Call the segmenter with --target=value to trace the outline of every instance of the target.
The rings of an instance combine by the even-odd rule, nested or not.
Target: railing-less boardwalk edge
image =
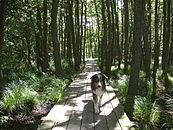
[[[62,100],[55,105],[54,106],[48,114],[47,116],[42,118],[43,122],[39,125],[37,130],[130,130],[134,130],[133,125],[133,123],[132,123],[124,112],[123,107],[119,102],[118,98],[117,98],[114,90],[111,86],[107,86],[107,91],[103,96],[102,101],[102,105],[100,109],[102,111],[98,114],[95,114],[94,109],[92,98],[92,95],[90,85],[90,77],[95,73],[99,72],[99,67],[98,69],[97,61],[94,59],[88,59],[88,60],[83,71],[79,75],[70,85],[66,90],[65,95]]]

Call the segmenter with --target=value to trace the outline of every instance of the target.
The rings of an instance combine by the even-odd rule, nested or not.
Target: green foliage
[[[172,91],[173,93],[173,77],[172,76],[168,74],[168,78],[167,83],[164,84],[167,92],[169,95]]]
[[[3,116],[0,116],[0,124],[1,126],[4,122],[4,120]]]
[[[173,97],[169,95],[166,95],[165,100],[164,98],[165,104],[165,106],[163,107],[165,107],[163,111],[162,110],[161,118],[161,122],[162,126],[160,126],[164,129],[168,129],[172,128],[173,124],[173,117],[172,119],[173,114],[172,116],[173,110]]]
[[[170,65],[169,68],[168,73],[169,71],[170,76],[172,76],[173,78],[173,65]]]
[[[145,78],[141,78],[139,82],[139,87],[138,94],[143,97],[150,97],[152,95],[153,87],[152,82],[148,81],[145,80]]]
[[[17,112],[30,112],[34,107],[39,102],[38,93],[32,89],[23,82],[19,81],[20,82],[13,82],[10,84],[9,85],[4,92],[3,95],[1,103],[3,110],[10,114],[15,114]]]
[[[58,79],[54,77],[56,76],[51,76],[47,74],[44,74],[40,77],[39,77],[32,73],[27,73],[25,74],[29,74],[22,79],[26,79],[24,80],[20,80],[17,82],[13,82],[7,86],[3,93],[1,104],[1,106],[5,112],[6,111],[9,114],[16,114],[16,112],[30,112],[40,101],[41,100],[52,100],[53,102],[57,102],[62,96],[63,92],[65,88],[69,83],[70,81],[67,79]],[[27,78],[30,77],[30,79]]]
[[[62,91],[59,90],[59,88],[53,88],[51,94],[50,95],[50,99],[54,102],[60,101],[59,100],[62,96]]]
[[[73,66],[69,66],[71,65],[66,61],[68,60],[62,59],[61,64],[62,62],[62,67],[64,71],[65,75],[68,79],[73,78],[70,76],[74,76],[75,70],[71,67]]]
[[[36,84],[35,89],[40,92],[42,92],[42,95],[44,99],[48,99],[51,100],[55,102],[59,100],[60,99],[65,88],[69,83],[69,80],[58,79],[53,76],[42,76],[44,77],[40,78],[40,80],[38,84]]]
[[[115,80],[111,80],[110,83],[110,85],[114,88],[118,88],[118,95],[117,95],[121,103],[124,104],[125,102],[125,98],[128,90],[129,76],[123,75],[119,75],[119,79]]]
[[[133,112],[134,116],[134,119],[139,122],[136,124],[138,125],[138,129],[141,130],[149,130],[156,129],[156,128],[158,124],[157,124],[159,120],[160,114],[159,107],[154,103],[153,105],[150,99],[148,99],[145,97],[143,97],[139,96],[135,98],[134,113]]]

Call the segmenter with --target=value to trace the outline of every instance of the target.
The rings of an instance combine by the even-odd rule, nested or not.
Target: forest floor
[[[33,109],[31,113],[27,114],[22,114],[22,113],[17,115],[13,115],[13,118],[9,117],[5,117],[9,120],[1,126],[0,125],[0,130],[32,130],[30,129],[36,130],[39,123],[40,125],[41,121],[41,118],[47,114],[51,109],[54,104],[54,103],[51,102],[53,101],[45,101],[40,104],[34,109]]]

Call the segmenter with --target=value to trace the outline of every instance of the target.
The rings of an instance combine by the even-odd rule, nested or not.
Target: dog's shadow
[[[96,114],[94,110],[94,104],[92,100],[83,100],[84,104],[85,102],[86,104],[84,107],[83,113],[82,116],[83,120],[82,118],[82,128],[85,129],[89,130],[93,130],[93,128],[97,126],[94,125],[98,124],[99,121],[99,125],[96,127],[99,128],[97,127],[101,128],[103,123],[100,122],[104,122],[105,124],[106,119],[105,121],[105,117],[104,115]]]
[[[104,114],[102,115],[101,113],[97,114],[95,114],[94,108],[94,104],[92,100],[83,100],[84,103],[86,103],[85,107],[84,105],[83,115],[82,113],[83,122],[82,120],[82,125],[85,129],[92,130],[94,129],[92,128],[99,129],[106,129],[104,130],[108,129],[108,125],[111,129],[113,129],[117,127],[119,123],[118,121],[122,116],[124,114],[123,107],[121,104],[117,104],[119,105],[113,109],[112,110],[108,115],[104,115]],[[108,101],[104,103],[101,107],[102,108],[108,103],[111,101]],[[111,98],[113,99],[109,99],[112,100],[116,97]]]

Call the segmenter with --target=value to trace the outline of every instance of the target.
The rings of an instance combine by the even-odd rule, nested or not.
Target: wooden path
[[[64,98],[53,107],[46,117],[44,117],[43,116],[41,125],[39,125],[37,130],[132,130],[132,124],[126,115],[123,110],[123,108],[116,97],[115,91],[113,90],[111,86],[107,86],[107,91],[103,96],[102,100],[101,113],[97,114],[94,113],[92,98],[92,95],[90,87],[90,78],[94,73],[99,72],[99,69],[96,60],[92,59],[89,59],[86,64],[85,68],[82,73],[80,73],[78,77],[74,80],[66,90]]]

